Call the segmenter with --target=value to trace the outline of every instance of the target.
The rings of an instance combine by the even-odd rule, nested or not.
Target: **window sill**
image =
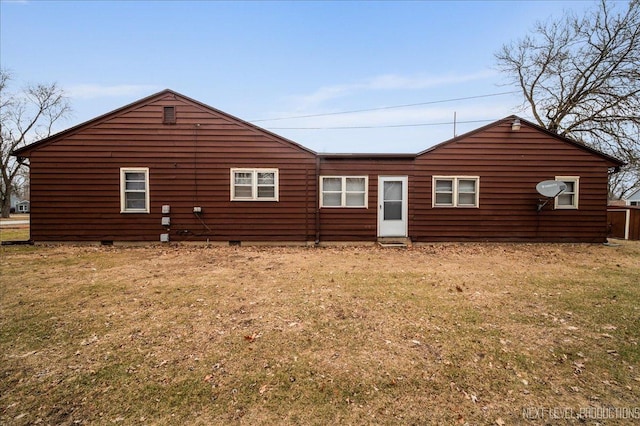
[[[232,199],[229,201],[236,202],[277,202],[280,200],[276,199]]]
[[[368,207],[366,206],[320,206],[321,209],[368,209]]]
[[[433,205],[432,208],[436,208],[455,209],[476,209],[480,207],[478,206],[461,206],[443,205]]]

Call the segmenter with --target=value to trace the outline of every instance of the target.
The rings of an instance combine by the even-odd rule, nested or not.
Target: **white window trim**
[[[436,176],[432,176],[432,208],[479,208],[480,190],[480,176],[461,176],[457,175],[453,176],[445,176],[440,175]],[[475,196],[474,205],[459,205],[459,199],[458,184],[459,180],[475,180]],[[452,180],[452,204],[436,204],[436,180]]]
[[[574,201],[572,205],[560,205],[558,202],[559,196],[555,197],[554,202],[554,208],[562,210],[569,209],[577,210],[579,207],[579,182],[580,176],[556,176],[554,180],[564,182],[569,181],[574,182],[574,194],[573,201]]]
[[[330,175],[326,175],[320,176],[320,198],[319,203],[321,208],[368,208],[368,176],[348,176],[336,175],[338,176]],[[323,202],[324,184],[324,178],[329,178],[342,179],[341,192],[341,206],[325,206]],[[360,206],[346,206],[346,197],[347,193],[346,186],[346,182],[347,178],[352,179],[364,179],[364,205]],[[331,191],[334,192],[338,191]]]
[[[279,170],[272,168],[230,168],[230,201],[279,201]],[[235,173],[252,173],[251,192],[251,197],[235,197]],[[258,173],[274,173],[274,197],[258,197],[258,186],[257,177]]]
[[[120,168],[120,189],[121,209],[121,213],[150,213],[150,197],[149,168],[143,167],[126,167],[124,168]],[[145,177],[145,209],[126,209],[126,198],[125,194],[126,190],[126,185],[125,181],[126,173],[144,173]]]

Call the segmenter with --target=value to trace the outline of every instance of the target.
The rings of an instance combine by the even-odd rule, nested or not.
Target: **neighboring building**
[[[637,189],[637,190],[631,193],[626,199],[626,205],[631,206],[640,206],[640,189]]]
[[[29,200],[24,200],[18,195],[12,193],[10,200],[10,214],[19,213],[29,213]]]
[[[442,241],[553,241],[602,242],[607,239],[607,174],[623,164],[619,160],[557,135],[517,117],[508,117],[416,154],[322,154],[168,89],[13,152],[17,156],[31,159],[31,238],[35,241],[222,241],[231,243],[265,241],[312,243],[327,241],[374,241],[385,237],[407,238],[415,242]],[[567,190],[537,211],[543,200],[536,190],[537,182],[556,179],[566,183]],[[511,126],[518,119],[520,127]]]
[[[608,208],[609,237],[622,239],[635,240],[640,240],[640,188],[630,194],[628,197],[610,202]]]
[[[30,201],[26,200],[16,203],[15,209],[15,213],[23,214],[25,213],[29,213],[30,211]]]
[[[634,240],[640,240],[640,206],[609,206],[608,211],[608,237],[621,239]]]

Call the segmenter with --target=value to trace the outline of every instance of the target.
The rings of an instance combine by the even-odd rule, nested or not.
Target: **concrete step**
[[[386,237],[382,238],[378,238],[378,243],[380,247],[387,248],[407,248],[411,246],[411,241],[409,238],[399,237],[395,238],[393,237]]]

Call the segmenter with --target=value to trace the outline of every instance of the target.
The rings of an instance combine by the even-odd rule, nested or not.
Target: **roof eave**
[[[416,157],[416,154],[410,153],[320,153],[316,154],[321,158],[332,159],[366,159],[370,158],[379,159],[412,159]]]

